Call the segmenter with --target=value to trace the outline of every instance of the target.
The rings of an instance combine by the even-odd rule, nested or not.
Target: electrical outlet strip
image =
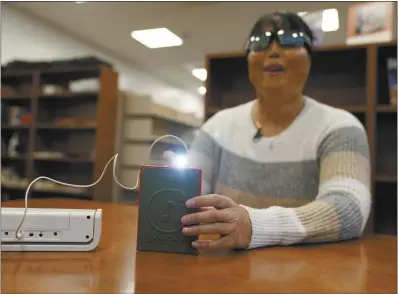
[[[98,245],[100,240],[102,227],[102,210],[68,209],[28,208],[25,220],[21,228],[23,235],[20,239],[16,239],[16,230],[22,219],[24,212],[24,208],[1,208],[1,251],[93,251]]]

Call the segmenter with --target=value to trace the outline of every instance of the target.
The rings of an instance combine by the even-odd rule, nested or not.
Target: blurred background
[[[317,45],[306,93],[319,101],[348,110],[357,116],[367,128],[372,155],[375,227],[384,232],[396,234],[396,205],[397,120],[396,103],[396,26],[396,2],[91,2],[87,1],[55,2],[1,2],[1,33],[2,175],[2,201],[23,198],[28,182],[40,175],[48,176],[71,183],[87,184],[99,177],[106,163],[115,153],[119,153],[117,172],[121,182],[127,186],[135,186],[139,166],[143,163],[164,163],[162,154],[165,150],[184,151],[175,140],[165,140],[156,146],[150,156],[147,149],[157,136],[174,133],[190,143],[199,127],[216,112],[254,99],[254,93],[247,77],[247,69],[243,48],[250,29],[259,16],[277,10],[287,10],[299,13],[312,28],[317,38]],[[61,197],[129,203],[135,204],[136,192],[119,189],[112,180],[111,168],[102,182],[92,189],[67,188],[43,180],[35,184],[31,197]]]

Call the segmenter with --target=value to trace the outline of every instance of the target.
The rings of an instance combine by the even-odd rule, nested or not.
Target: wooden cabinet
[[[39,176],[46,176],[61,181],[73,184],[91,184],[100,176],[105,165],[115,152],[115,141],[118,94],[118,73],[108,66],[98,66],[84,67],[80,66],[37,70],[8,70],[2,73],[2,136],[2,196],[6,195],[8,199],[16,199],[24,197],[25,191],[30,181]],[[113,180],[111,173],[107,173],[101,182],[93,188],[84,189],[61,186],[42,179],[33,187],[31,197],[69,197],[107,201],[111,201]],[[75,86],[85,81],[93,86],[87,88]],[[10,143],[15,141],[19,147],[15,150]]]

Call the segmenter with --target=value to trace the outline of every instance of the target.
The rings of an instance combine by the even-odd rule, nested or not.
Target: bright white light
[[[199,80],[204,81],[207,79],[207,70],[204,68],[196,68],[198,69],[193,69],[192,71],[192,75],[199,79]]]
[[[173,166],[177,167],[178,168],[182,168],[186,167],[188,163],[188,159],[187,156],[183,155],[176,155],[173,159]]]
[[[151,29],[135,31],[131,33],[132,38],[133,38],[147,47],[151,49],[160,48],[180,46],[183,44],[183,40],[179,37],[166,28],[154,28],[156,29]]]
[[[198,90],[199,94],[203,95],[206,94],[206,88],[202,86],[198,88]]]
[[[339,28],[339,17],[338,10],[336,9],[325,9],[327,10],[323,10],[322,17],[322,30],[325,32],[337,31]]]
[[[336,9],[327,9],[322,11],[322,23],[321,25],[322,31],[326,32],[337,31],[339,28],[339,17],[338,10]],[[298,12],[297,14],[301,17],[305,17],[308,12]]]

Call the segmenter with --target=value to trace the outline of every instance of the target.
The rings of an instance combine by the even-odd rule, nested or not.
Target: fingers
[[[214,210],[216,209],[213,207],[201,207],[197,210],[201,211]]]
[[[222,210],[210,209],[205,211],[184,215],[181,219],[181,221],[183,225],[191,225],[207,223],[222,222],[228,222],[232,220],[232,214],[227,210]]]
[[[223,209],[232,207],[236,205],[236,203],[234,202],[228,197],[216,194],[209,194],[211,195],[198,196],[190,199],[186,202],[186,206],[189,208],[211,207],[213,207],[217,209]]]
[[[209,224],[204,224],[195,226],[185,227],[182,230],[183,233],[188,236],[201,235],[208,235],[213,234],[224,235],[228,235],[235,231],[235,223],[211,223]]]
[[[233,241],[231,237],[232,236],[226,236],[213,240],[197,240],[193,242],[192,241],[192,246],[197,249],[217,250],[230,249],[232,248]]]

